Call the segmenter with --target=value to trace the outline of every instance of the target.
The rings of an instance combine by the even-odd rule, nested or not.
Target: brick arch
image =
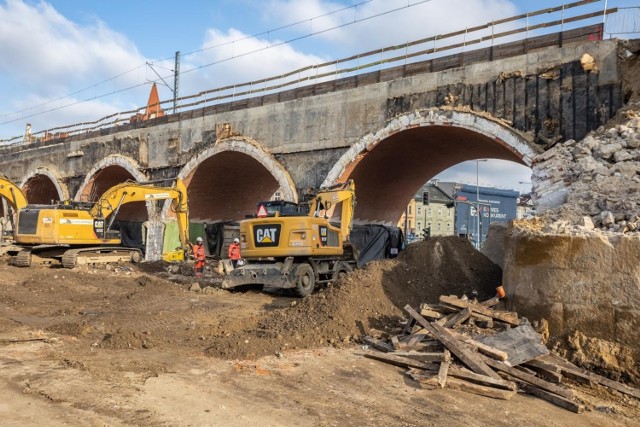
[[[140,171],[140,167],[133,159],[120,155],[113,155],[107,157],[96,163],[86,176],[74,199],[78,201],[96,201],[106,190],[115,185],[129,180],[137,182],[143,182],[147,181],[146,175]],[[118,213],[118,219],[143,221],[149,218],[153,213],[153,205],[142,202],[134,202],[123,206]]]
[[[188,189],[190,217],[194,220],[215,221],[238,220],[243,219],[245,215],[254,212],[257,201],[269,199],[280,188],[283,199],[297,201],[298,197],[293,180],[287,170],[267,149],[255,141],[245,137],[233,137],[217,141],[213,146],[209,147],[190,160],[183,168],[178,175],[185,183]],[[168,208],[167,204],[164,211],[166,216]]]
[[[357,203],[354,218],[360,222],[380,222],[394,224],[400,219],[407,202],[424,183],[446,169],[464,161],[485,158],[509,160],[531,167],[532,158],[536,155],[527,138],[502,122],[472,112],[449,109],[423,109],[400,115],[386,122],[385,126],[375,132],[363,136],[344,153],[328,174],[322,186],[327,186],[350,179],[355,181]]]
[[[23,191],[29,203],[36,204],[48,204],[54,201],[66,200],[69,199],[69,192],[67,186],[59,179],[60,175],[56,169],[51,167],[39,167],[22,178],[20,187]]]

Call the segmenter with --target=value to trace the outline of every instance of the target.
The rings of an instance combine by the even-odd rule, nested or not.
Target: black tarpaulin
[[[224,229],[225,223],[219,222],[221,223],[206,224],[205,227],[206,242],[210,255],[221,259],[222,251],[224,244]]]
[[[354,226],[350,234],[350,241],[355,249],[358,267],[361,267],[371,261],[379,259],[390,258],[396,257],[402,247],[403,238],[402,231],[397,227],[392,227],[374,224],[360,225]]]
[[[139,221],[129,221],[119,220],[114,222],[111,228],[120,232],[121,246],[126,247],[139,249],[144,251],[145,247],[143,243],[142,231],[143,227],[142,226],[143,222]]]

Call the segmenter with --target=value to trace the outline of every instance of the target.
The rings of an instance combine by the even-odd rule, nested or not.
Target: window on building
[[[409,204],[408,209],[408,213],[410,216],[411,212],[411,207]]]
[[[438,209],[438,216],[441,217],[442,215],[442,210],[440,209]]]

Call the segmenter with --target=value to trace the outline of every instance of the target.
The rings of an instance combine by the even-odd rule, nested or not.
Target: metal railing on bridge
[[[595,39],[601,39],[608,35],[640,33],[640,7],[608,8],[608,1],[596,0],[584,0],[564,4],[494,21],[448,33],[390,46],[331,61],[304,67],[274,76],[237,84],[228,85],[161,102],[153,107],[160,107],[164,110],[172,110],[174,115],[202,108],[281,93],[287,91],[384,70],[394,67],[400,67],[457,54],[460,58],[452,62],[452,67],[461,66],[470,48],[478,49],[489,48],[491,53],[488,59],[494,59],[493,49],[518,41],[525,41],[524,51],[527,51],[526,41],[545,35],[558,34],[558,44],[568,39],[562,35],[596,23],[596,32],[588,34]],[[45,142],[134,123],[143,115],[146,107],[115,113],[94,121],[84,122],[52,128],[23,136],[19,136],[0,141],[2,145],[21,143]]]

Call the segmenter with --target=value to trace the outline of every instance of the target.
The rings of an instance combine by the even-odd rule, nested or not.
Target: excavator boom
[[[5,178],[0,177],[0,197],[6,200],[10,207],[15,211],[23,208],[27,206],[27,201],[26,197],[19,187],[14,183],[10,181]]]
[[[355,204],[355,185],[353,179],[346,182],[337,184],[331,187],[320,189],[316,195],[312,200],[310,204],[310,211],[315,216],[319,216],[321,209],[332,213],[334,208],[340,203],[344,202],[341,210],[340,219],[340,224],[341,234],[344,240],[348,241],[349,235],[351,231]]]

